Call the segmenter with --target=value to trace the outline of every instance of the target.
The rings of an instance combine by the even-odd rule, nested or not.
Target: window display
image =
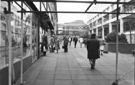
[[[32,44],[33,42],[32,47],[32,59],[34,62],[37,58],[37,52],[36,49],[37,51],[36,46],[36,42],[37,44],[36,39],[36,31],[37,27],[35,22],[33,20],[32,24],[33,22],[32,27]]]
[[[26,57],[31,55],[30,52],[30,45],[32,45],[32,52],[33,61],[37,59],[36,44],[37,43],[36,40],[36,30],[38,26],[37,25],[34,21],[32,26],[30,25],[30,19],[29,21],[27,17],[31,17],[31,15],[26,13],[25,15],[24,13],[24,18],[26,17],[27,20],[24,19],[23,22],[23,57]],[[18,60],[19,58],[20,60],[21,54],[21,32],[22,34],[21,29],[21,20],[20,15],[22,14],[18,13],[13,13],[11,16],[11,22],[12,38],[12,56],[14,61]],[[8,25],[6,21],[6,13],[5,15],[2,11],[0,15],[1,18],[0,19],[1,28],[0,26],[0,68],[6,65],[7,63],[8,65],[8,53],[9,49],[8,44],[8,30],[7,25]],[[30,32],[31,28],[32,27],[32,36],[31,36]],[[31,44],[30,40],[31,38],[29,37],[32,37],[32,44]],[[15,9],[11,9],[11,11],[15,11]]]
[[[8,43],[8,35],[6,23],[6,19],[4,14],[2,12],[0,15],[1,15],[0,24],[1,24],[0,31],[0,67],[6,64],[7,62],[8,55],[7,51]]]

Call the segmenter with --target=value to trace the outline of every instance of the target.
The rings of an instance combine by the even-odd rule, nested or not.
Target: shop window
[[[21,32],[22,34],[21,29],[21,21],[20,17],[14,14],[12,14],[11,17],[11,34],[12,38],[11,42],[12,46],[12,53],[13,59],[14,61],[20,59],[21,53]],[[0,22],[1,22],[0,25],[1,23],[0,32],[0,68],[6,65],[7,63],[8,65],[8,58],[9,60],[8,55],[9,48],[8,46],[9,42],[8,41],[8,35],[9,37],[8,30],[7,25],[8,25],[6,21],[6,14],[2,13],[0,15],[1,15]],[[29,35],[30,31],[30,29],[29,25],[30,27],[29,23],[26,27],[26,23],[24,21],[24,28],[26,31],[26,33],[24,33],[24,36],[26,36],[26,40],[25,40],[28,45],[29,46],[25,49],[27,50],[24,50],[24,55],[23,55],[24,57],[28,56],[30,52],[29,52],[30,50],[29,49],[30,45],[29,47],[30,42],[29,44],[30,38],[30,33]],[[11,11],[13,10],[15,9],[11,9]]]
[[[5,13],[1,13],[0,15],[1,15],[0,23],[1,21],[0,25],[1,23],[0,27],[1,25],[0,30],[0,68],[7,64],[8,62],[8,33],[7,29],[6,18],[4,14]]]

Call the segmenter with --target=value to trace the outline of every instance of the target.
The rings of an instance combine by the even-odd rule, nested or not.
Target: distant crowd
[[[94,69],[95,67],[95,65],[96,59],[100,58],[100,55],[103,55],[104,48],[105,42],[103,39],[97,39],[95,34],[93,34],[91,35],[89,37],[85,38],[77,36],[53,36],[48,37],[45,35],[42,36],[42,41],[40,46],[41,48],[41,53],[45,56],[46,56],[46,52],[49,51],[50,51],[50,53],[56,52],[57,53],[58,53],[60,48],[64,49],[65,54],[67,51],[68,53],[68,47],[71,47],[72,41],[74,45],[73,45],[75,49],[76,47],[78,42],[80,45],[80,47],[81,49],[84,43],[84,46],[87,50],[88,56],[89,62],[90,60],[91,69]]]

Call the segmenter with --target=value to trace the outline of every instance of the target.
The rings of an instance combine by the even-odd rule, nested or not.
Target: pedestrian
[[[60,48],[59,44],[60,42],[58,37],[56,37],[55,40],[55,49],[57,52],[58,54],[58,51]]]
[[[63,41],[63,46],[64,52],[68,52],[68,40],[66,36],[64,36]]]
[[[54,37],[52,35],[50,38],[50,47],[49,45],[50,49],[50,53],[54,52],[54,42],[55,44]]]
[[[80,48],[82,48],[83,40],[83,38],[81,36],[79,39],[80,44]]]
[[[69,47],[71,47],[71,43],[72,39],[71,37],[68,38],[69,42]]]
[[[43,35],[42,36],[42,41],[41,46],[41,50],[44,56],[46,56],[46,52],[48,47],[47,46],[48,42],[47,41],[47,36]]]
[[[77,44],[78,38],[76,36],[73,38],[74,44],[75,49]]]
[[[87,52],[88,56],[87,57],[89,60],[91,67],[91,69],[95,69],[95,67],[96,59],[100,58],[99,54],[99,50],[100,44],[98,40],[97,41],[96,36],[97,35],[93,34],[91,36],[91,40],[90,38],[87,42]]]
[[[99,39],[100,43],[100,55],[102,56],[103,55],[105,42],[103,39]]]

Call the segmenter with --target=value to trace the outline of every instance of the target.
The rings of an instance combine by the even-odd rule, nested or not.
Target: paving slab
[[[71,48],[70,46],[67,53],[64,53],[63,49],[61,49],[60,48],[59,53],[51,53],[47,52],[47,55],[42,57],[34,63],[33,64],[29,70],[24,74],[24,81],[26,81],[26,85],[111,85],[114,81],[116,77],[115,73],[116,65],[116,54],[110,52],[101,56],[100,57],[96,62],[96,66],[94,70],[91,70],[89,61],[87,58],[87,51],[85,47],[80,48],[78,44],[76,48],[74,48],[72,44]],[[132,54],[120,54],[118,59],[118,78],[121,78],[120,82],[119,80],[119,85],[134,85],[134,62],[133,60],[134,58]],[[20,83],[16,84],[19,85],[19,84]]]

